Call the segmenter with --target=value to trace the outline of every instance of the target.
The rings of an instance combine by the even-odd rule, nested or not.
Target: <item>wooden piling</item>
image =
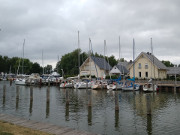
[[[19,86],[16,86],[16,111],[18,109],[19,105]]]
[[[66,104],[69,105],[69,89],[66,89]]]
[[[115,109],[115,127],[119,127],[119,109],[117,112]]]
[[[115,111],[119,111],[119,92],[117,91],[115,91]]]
[[[91,127],[92,123],[92,106],[88,106],[88,125],[90,125]]]
[[[32,111],[33,101],[33,86],[30,86],[30,101],[29,112],[31,115]]]
[[[19,99],[19,86],[16,86],[16,99]]]
[[[151,96],[148,94],[146,94],[146,99],[147,111],[147,115],[151,115]]]
[[[167,93],[168,91],[168,86],[165,87],[166,91]]]
[[[6,94],[6,85],[3,85],[3,98],[5,98]]]
[[[30,86],[30,98],[32,101],[33,97],[33,86]]]
[[[46,118],[50,117],[49,116],[49,112],[50,100],[50,90],[48,86],[46,96]]]
[[[133,80],[133,91],[135,94],[135,82]]]
[[[65,109],[65,117],[66,121],[69,121],[69,104],[66,104]]]
[[[88,88],[88,82],[86,82],[86,91]]]
[[[50,87],[50,81],[48,79],[48,87]]]
[[[3,85],[3,106],[5,106],[6,94],[6,85]]]
[[[42,85],[42,79],[40,79],[40,88]]]
[[[88,106],[92,106],[92,91],[91,90],[87,90],[88,94]]]
[[[12,86],[12,79],[10,79],[10,86]]]

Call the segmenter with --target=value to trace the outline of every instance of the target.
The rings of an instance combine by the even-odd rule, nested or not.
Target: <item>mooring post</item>
[[[66,104],[69,105],[69,89],[66,89]]]
[[[88,88],[88,82],[86,82],[86,91]]]
[[[116,111],[115,109],[115,127],[119,127],[119,111]]]
[[[133,81],[133,93],[135,93],[135,81]]]
[[[33,98],[33,86],[30,86],[30,100],[34,99]]]
[[[42,85],[42,79],[40,79],[40,88]]]
[[[48,80],[48,87],[50,87],[50,80]]]
[[[116,90],[117,92],[117,87],[118,83],[116,81]]]
[[[69,104],[66,104],[65,108],[66,106],[65,113],[65,117],[66,121],[69,121]]]
[[[3,85],[3,106],[5,106],[6,93],[6,85]]]
[[[118,91],[115,91],[115,111],[119,111],[119,95],[118,97],[119,93]]]
[[[5,98],[6,94],[6,85],[3,85],[3,98]]]
[[[88,94],[88,106],[92,106],[92,91],[91,90],[87,90]]]
[[[32,111],[33,101],[33,86],[30,86],[30,101],[29,112],[31,115]]]
[[[10,86],[12,86],[12,79],[10,79]]]
[[[103,82],[101,80],[101,91],[103,88],[103,84],[102,86]]]
[[[151,96],[148,94],[146,94],[146,99],[147,111],[147,115],[151,115]]]
[[[19,86],[16,86],[16,111],[18,109],[19,105]]]
[[[176,93],[176,83],[177,85],[176,79],[176,75],[175,73],[175,77],[174,88],[174,93]]]
[[[50,88],[48,86],[46,96],[46,118],[50,117],[49,116],[49,112],[50,100]]]
[[[167,93],[168,91],[168,86],[164,86],[167,88],[165,88]]]
[[[16,99],[19,99],[19,86],[16,86]]]
[[[92,106],[88,106],[88,125],[92,125]]]

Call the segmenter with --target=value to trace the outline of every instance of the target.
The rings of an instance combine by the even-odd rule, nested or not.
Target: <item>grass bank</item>
[[[43,131],[39,131],[23,127],[19,126],[9,123],[2,121],[0,121],[0,135],[50,135],[50,134],[42,132]]]

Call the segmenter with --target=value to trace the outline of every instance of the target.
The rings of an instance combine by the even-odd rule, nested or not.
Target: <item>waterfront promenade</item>
[[[65,127],[62,127],[47,123],[42,123],[30,120],[29,120],[22,118],[15,117],[11,115],[3,114],[0,113],[0,121],[4,121],[10,123],[20,126],[33,129],[33,130],[37,130],[45,132],[52,134],[59,135],[94,135],[96,134],[85,132],[87,131],[80,131],[73,129]]]

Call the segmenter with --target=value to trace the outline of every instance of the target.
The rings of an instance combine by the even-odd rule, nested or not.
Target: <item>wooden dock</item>
[[[97,135],[92,133],[91,133],[84,131],[80,131],[70,128],[66,127],[62,127],[47,123],[43,123],[30,120],[25,119],[23,118],[15,117],[11,115],[3,114],[0,113],[0,120],[3,121],[14,124],[20,126],[33,129],[33,130],[37,130],[45,132],[52,134],[59,135]]]

